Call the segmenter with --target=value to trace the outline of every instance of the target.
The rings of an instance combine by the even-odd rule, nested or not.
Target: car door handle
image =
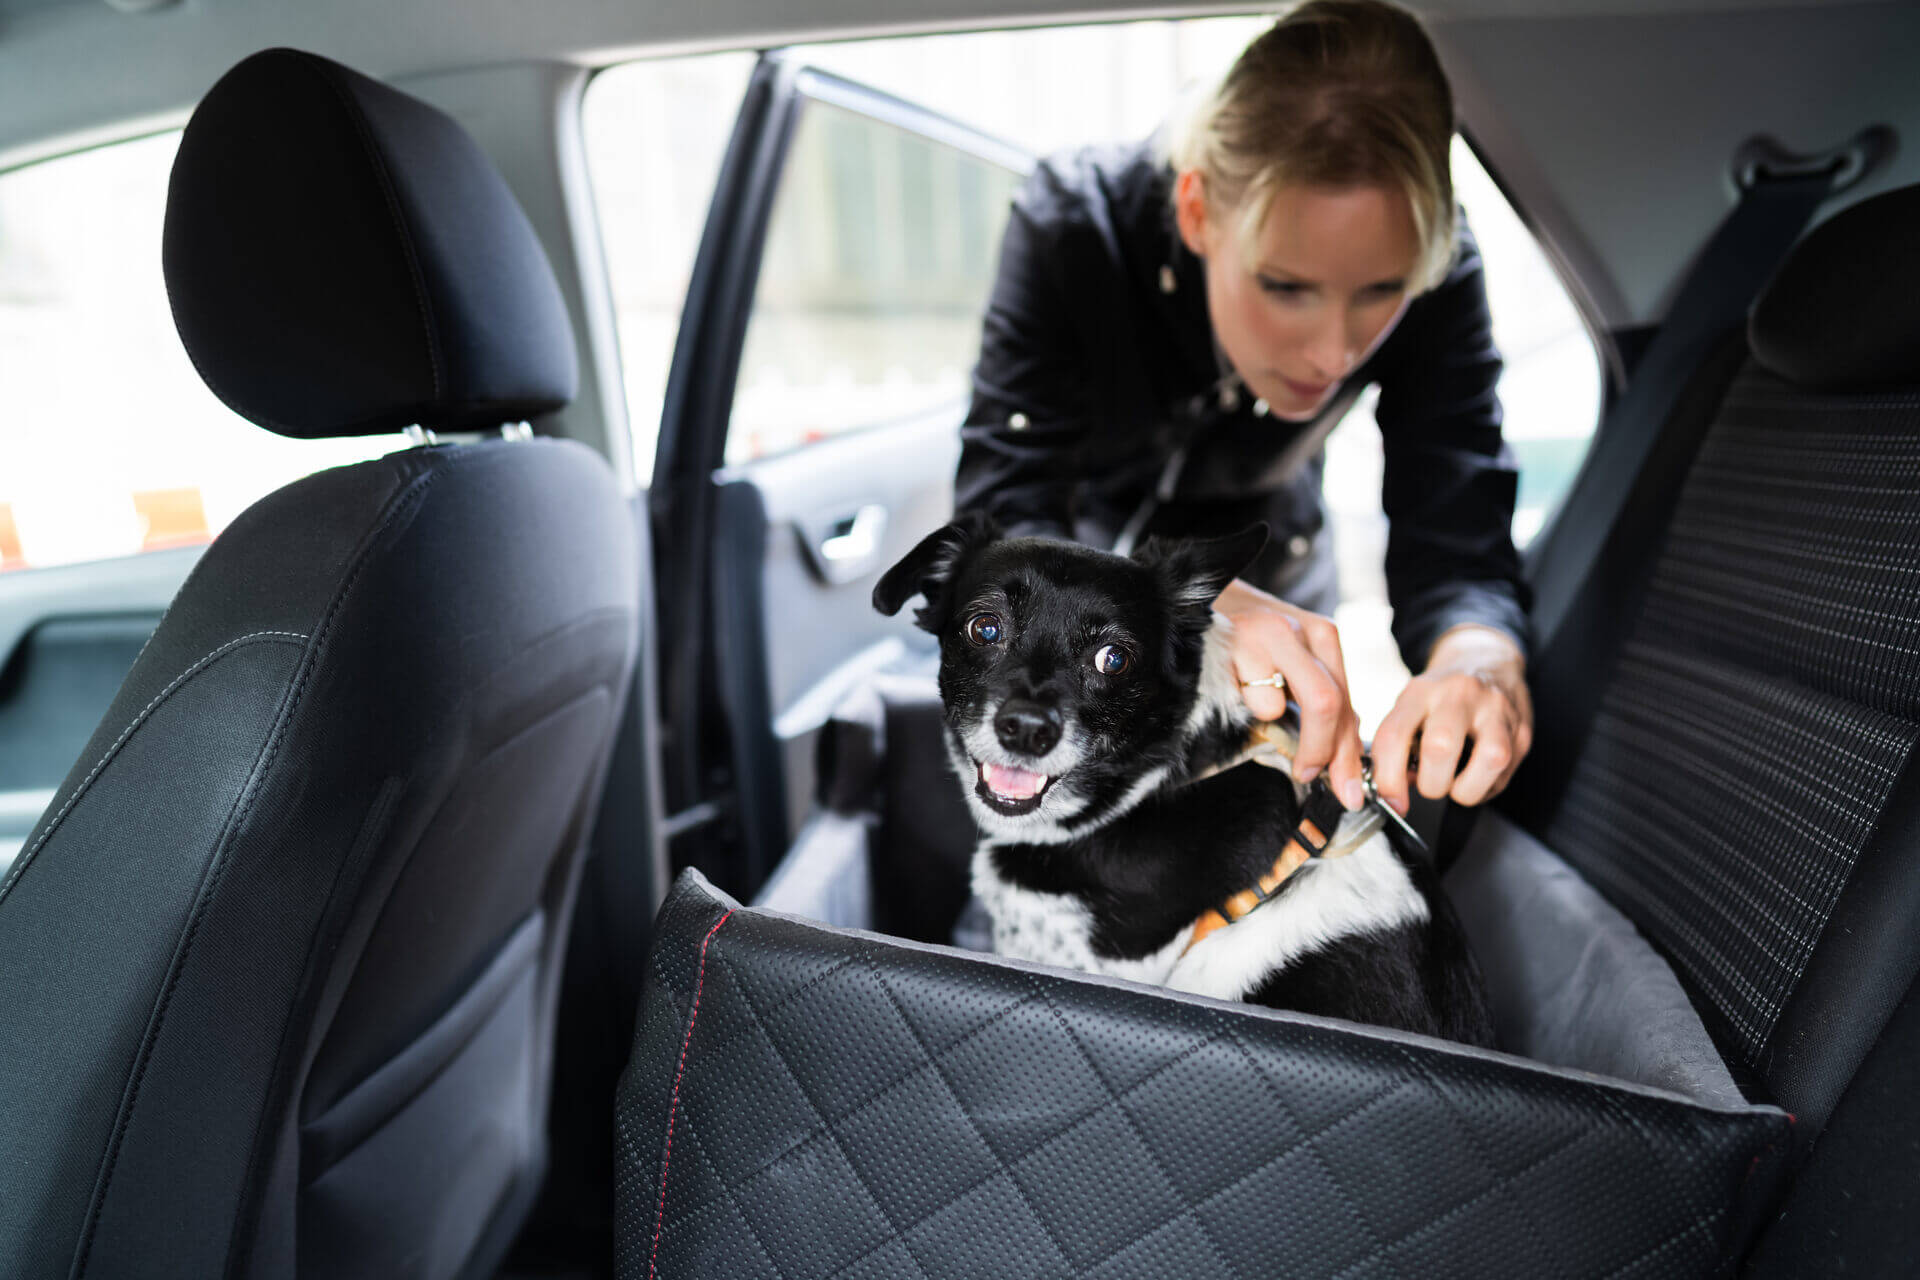
[[[862,576],[878,558],[890,515],[884,505],[870,503],[862,506],[852,515],[839,518],[826,525],[815,547],[817,563],[823,576],[834,586],[850,582]]]

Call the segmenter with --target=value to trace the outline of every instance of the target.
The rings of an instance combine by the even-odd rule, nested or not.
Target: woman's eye
[[[1260,288],[1269,295],[1287,299],[1297,299],[1306,295],[1307,287],[1297,282],[1277,280],[1269,277],[1261,276],[1258,280]]]
[[[992,645],[999,642],[1003,633],[1001,620],[998,615],[991,613],[981,613],[972,616],[965,625],[965,634],[972,643],[978,646]]]
[[[1102,647],[1095,653],[1093,660],[1094,667],[1101,675],[1116,676],[1125,672],[1131,664],[1131,659],[1127,651],[1116,645],[1109,644]]]

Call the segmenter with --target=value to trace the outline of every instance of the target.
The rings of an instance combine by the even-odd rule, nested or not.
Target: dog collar
[[[1252,884],[1197,918],[1183,954],[1208,935],[1238,921],[1271,899],[1297,870],[1312,860],[1336,858],[1353,852],[1384,827],[1390,817],[1419,844],[1419,837],[1376,795],[1369,767],[1364,774],[1369,802],[1358,811],[1347,811],[1322,776],[1306,787],[1301,816],[1271,867]],[[1292,778],[1291,762],[1297,748],[1297,735],[1284,723],[1263,722],[1252,727],[1247,745],[1236,758],[1196,775],[1194,782],[1245,763],[1257,763],[1283,771]]]

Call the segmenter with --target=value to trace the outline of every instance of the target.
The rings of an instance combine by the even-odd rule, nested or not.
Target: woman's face
[[[1375,349],[1403,315],[1421,246],[1405,194],[1372,185],[1341,188],[1286,186],[1278,190],[1249,255],[1243,252],[1237,218],[1207,206],[1199,173],[1189,170],[1180,176],[1175,205],[1183,239],[1204,261],[1208,305],[1215,337],[1242,381],[1280,418],[1309,419],[1328,400],[1337,384]]]

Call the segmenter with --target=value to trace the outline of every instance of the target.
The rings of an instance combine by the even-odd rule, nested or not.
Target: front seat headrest
[[[429,105],[318,55],[275,48],[246,58],[213,85],[186,127],[172,172],[163,235],[163,266],[176,326],[195,366],[213,391],[235,412],[279,434],[307,438],[385,433],[414,424],[448,431],[518,421],[558,408],[575,394],[577,364],[572,331],[554,274],[527,217],[480,147],[457,122]]]
[[[1920,311],[1911,301],[1920,284],[1920,184],[1886,192],[1844,209],[1804,236],[1754,302],[1749,319],[1749,341],[1755,360],[1776,374],[1810,389],[1848,392],[1920,385]]]

